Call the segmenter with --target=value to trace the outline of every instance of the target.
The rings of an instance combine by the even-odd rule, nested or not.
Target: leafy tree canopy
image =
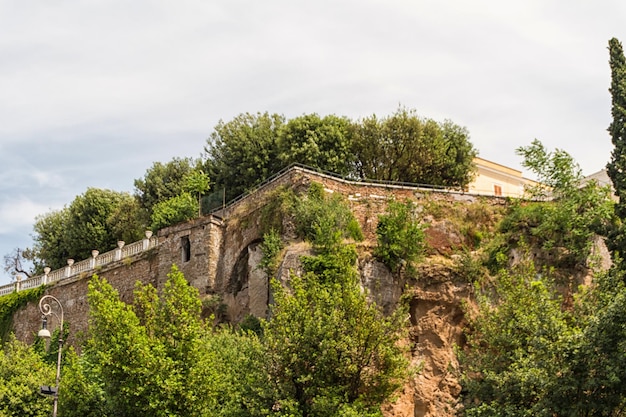
[[[135,194],[139,201],[141,206],[146,211],[148,219],[152,213],[153,207],[157,204],[179,195],[185,190],[185,179],[189,174],[193,172],[197,164],[190,158],[175,158],[164,164],[156,161],[146,172],[143,178],[135,179],[134,183],[135,189]]]
[[[268,370],[274,389],[274,402],[282,411],[281,415],[317,416],[381,416],[380,406],[399,387],[407,366],[398,342],[402,335],[403,321],[406,312],[400,311],[392,317],[384,317],[376,305],[369,302],[359,286],[355,265],[356,253],[353,247],[340,245],[317,256],[303,260],[307,273],[303,278],[295,277],[290,282],[290,290],[283,288],[275,280],[273,285],[275,301],[270,320],[264,324],[264,342],[269,362]]]
[[[331,115],[321,117],[316,114],[308,114],[291,119],[280,129],[278,142],[279,156],[282,166],[287,166],[293,163],[298,163],[332,172],[341,175],[352,175],[354,169],[355,155],[353,150],[351,122],[348,118]]]
[[[145,229],[143,224],[137,220],[141,218],[135,199],[130,194],[103,189],[89,188],[85,193],[75,198],[70,205],[59,210],[48,213],[38,217],[34,226],[34,246],[28,253],[40,272],[45,265],[55,269],[64,266],[68,258],[81,259],[87,259],[91,254],[91,250],[96,249],[102,252],[115,248],[117,240],[134,241],[140,239]]]
[[[82,383],[87,395],[69,387],[61,405],[77,404],[84,410],[102,410],[104,415],[203,416],[260,416],[264,409],[263,396],[257,390],[263,392],[266,386],[260,371],[261,347],[256,336],[236,334],[227,329],[215,330],[206,327],[200,316],[201,304],[197,290],[189,285],[174,265],[161,295],[151,286],[137,285],[133,305],[128,305],[120,301],[118,293],[104,280],[94,276],[89,286],[90,320],[89,336],[81,359],[73,359],[70,380]],[[80,416],[78,412],[71,408],[65,415]],[[98,404],[103,397],[106,402]]]
[[[473,176],[473,159],[477,153],[470,141],[467,130],[449,121],[442,123],[419,117],[415,111],[401,108],[390,116],[380,119],[375,115],[362,120],[355,126],[355,151],[357,155],[358,178],[406,182],[434,185],[463,187],[470,183]]]
[[[401,108],[387,118],[379,119],[375,115],[356,122],[351,121],[347,118],[331,115],[322,117],[316,114],[304,115],[288,120],[282,115],[263,113],[239,115],[229,122],[220,121],[205,146],[207,172],[215,182],[217,189],[225,188],[228,200],[249,190],[291,163],[299,163],[353,178],[409,182],[442,186],[465,187],[473,177],[473,159],[477,153],[470,141],[467,130],[449,121],[441,123],[419,117],[414,111]]]
[[[576,192],[583,178],[582,171],[579,166],[569,154],[563,150],[557,149],[550,153],[539,140],[535,139],[530,146],[516,148],[516,153],[523,157],[522,165],[536,174],[540,185],[528,189],[532,197],[540,198],[550,196],[554,198],[562,198]]]
[[[577,338],[576,328],[571,326],[568,314],[561,309],[561,299],[554,293],[552,284],[545,275],[538,277],[531,261],[520,265],[510,272],[501,269],[492,285],[482,289],[478,284],[476,289],[479,312],[471,321],[468,342],[469,347],[462,356],[464,367],[463,385],[465,392],[465,416],[554,416],[555,397],[551,395],[551,389],[555,386],[557,377],[564,364],[562,353],[569,344]],[[564,397],[559,402],[570,401]]]
[[[39,354],[32,348],[12,337],[0,351],[0,415],[10,417],[21,417],[25,416],[40,417],[48,417],[52,411],[52,404],[50,400],[39,393],[40,386],[45,385],[55,386],[55,368],[45,362]]]
[[[220,121],[215,127],[205,147],[206,159],[206,172],[219,188],[226,188],[226,195],[228,199],[235,197],[247,191],[281,169],[278,157],[278,148],[277,143],[280,130],[285,122],[285,117],[277,114],[261,113],[254,114],[244,113],[227,122]]]

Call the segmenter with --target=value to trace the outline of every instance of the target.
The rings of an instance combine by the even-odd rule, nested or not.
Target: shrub
[[[377,246],[374,254],[392,271],[399,271],[402,264],[416,262],[423,253],[425,248],[425,240],[424,227],[419,221],[415,212],[415,208],[413,203],[409,201],[403,203],[392,201],[388,204],[387,213],[378,216],[378,223],[376,231],[377,239]]]

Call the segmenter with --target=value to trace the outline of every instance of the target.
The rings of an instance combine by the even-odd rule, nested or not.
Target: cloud
[[[549,148],[559,147],[571,153],[587,173],[599,170],[610,157],[611,144],[606,129],[610,120],[610,105],[607,42],[613,35],[626,41],[626,3],[620,0],[597,3],[530,0],[523,2],[444,0],[321,0],[314,2],[295,2],[286,0],[209,2],[194,0],[167,2],[109,0],[92,2],[58,1],[53,3],[37,1],[6,3],[0,16],[0,92],[0,230],[14,230],[17,224],[27,237],[35,215],[66,204],[91,186],[131,192],[133,179],[141,177],[154,161],[165,162],[176,156],[198,157],[217,120],[229,120],[241,112],[271,111],[293,117],[304,113],[337,114],[357,119],[374,114],[389,115],[401,104],[436,120],[449,119],[467,128],[482,157],[520,169],[520,160],[513,150],[538,138]],[[0,256],[15,239],[15,234],[0,236]]]
[[[32,200],[24,196],[20,196],[10,199],[5,199],[0,202],[0,236],[13,233],[19,230],[23,231],[31,229],[36,217],[40,214],[48,211],[52,208]]]

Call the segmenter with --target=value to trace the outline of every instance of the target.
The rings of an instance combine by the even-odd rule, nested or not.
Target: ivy
[[[31,301],[36,302],[44,293],[45,289],[44,285],[39,287],[18,292],[14,292],[6,296],[0,297],[0,341],[4,344],[8,339],[13,323],[13,315],[21,308]]]

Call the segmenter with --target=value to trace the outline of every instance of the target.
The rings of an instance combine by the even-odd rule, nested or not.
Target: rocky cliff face
[[[455,347],[463,344],[464,315],[462,305],[470,298],[472,286],[458,279],[454,262],[442,256],[431,257],[418,268],[417,279],[391,273],[387,267],[373,258],[366,243],[358,247],[360,253],[359,268],[362,285],[372,299],[387,313],[394,311],[402,297],[409,303],[410,327],[406,342],[409,347],[411,367],[417,371],[406,382],[396,401],[384,406],[384,414],[388,417],[421,417],[452,416],[456,414],[458,398],[461,390],[458,380],[458,363],[455,352]],[[286,282],[291,274],[301,273],[300,256],[311,254],[310,244],[295,241],[285,250],[278,276],[281,281]]]
[[[430,246],[430,253],[410,276],[406,272],[392,273],[387,267],[372,256],[375,243],[371,239],[357,245],[359,254],[358,267],[362,284],[372,300],[387,313],[394,311],[402,299],[409,304],[409,331],[406,343],[409,347],[411,367],[415,370],[405,384],[397,399],[383,408],[386,417],[419,417],[452,416],[456,415],[461,387],[458,381],[458,364],[455,349],[463,345],[465,322],[463,306],[471,302],[472,286],[459,275],[458,255],[449,255],[464,243],[464,238],[459,234],[458,227],[453,227],[448,220],[439,223],[436,219],[430,219],[431,226],[426,230]],[[242,318],[244,313],[261,313],[262,308],[272,301],[258,264],[260,260],[258,243],[250,245],[238,269],[238,287],[225,295],[224,300],[228,306],[230,319]],[[295,240],[290,236],[276,276],[285,284],[292,274],[302,274],[300,256],[312,254],[311,246],[306,242]]]

